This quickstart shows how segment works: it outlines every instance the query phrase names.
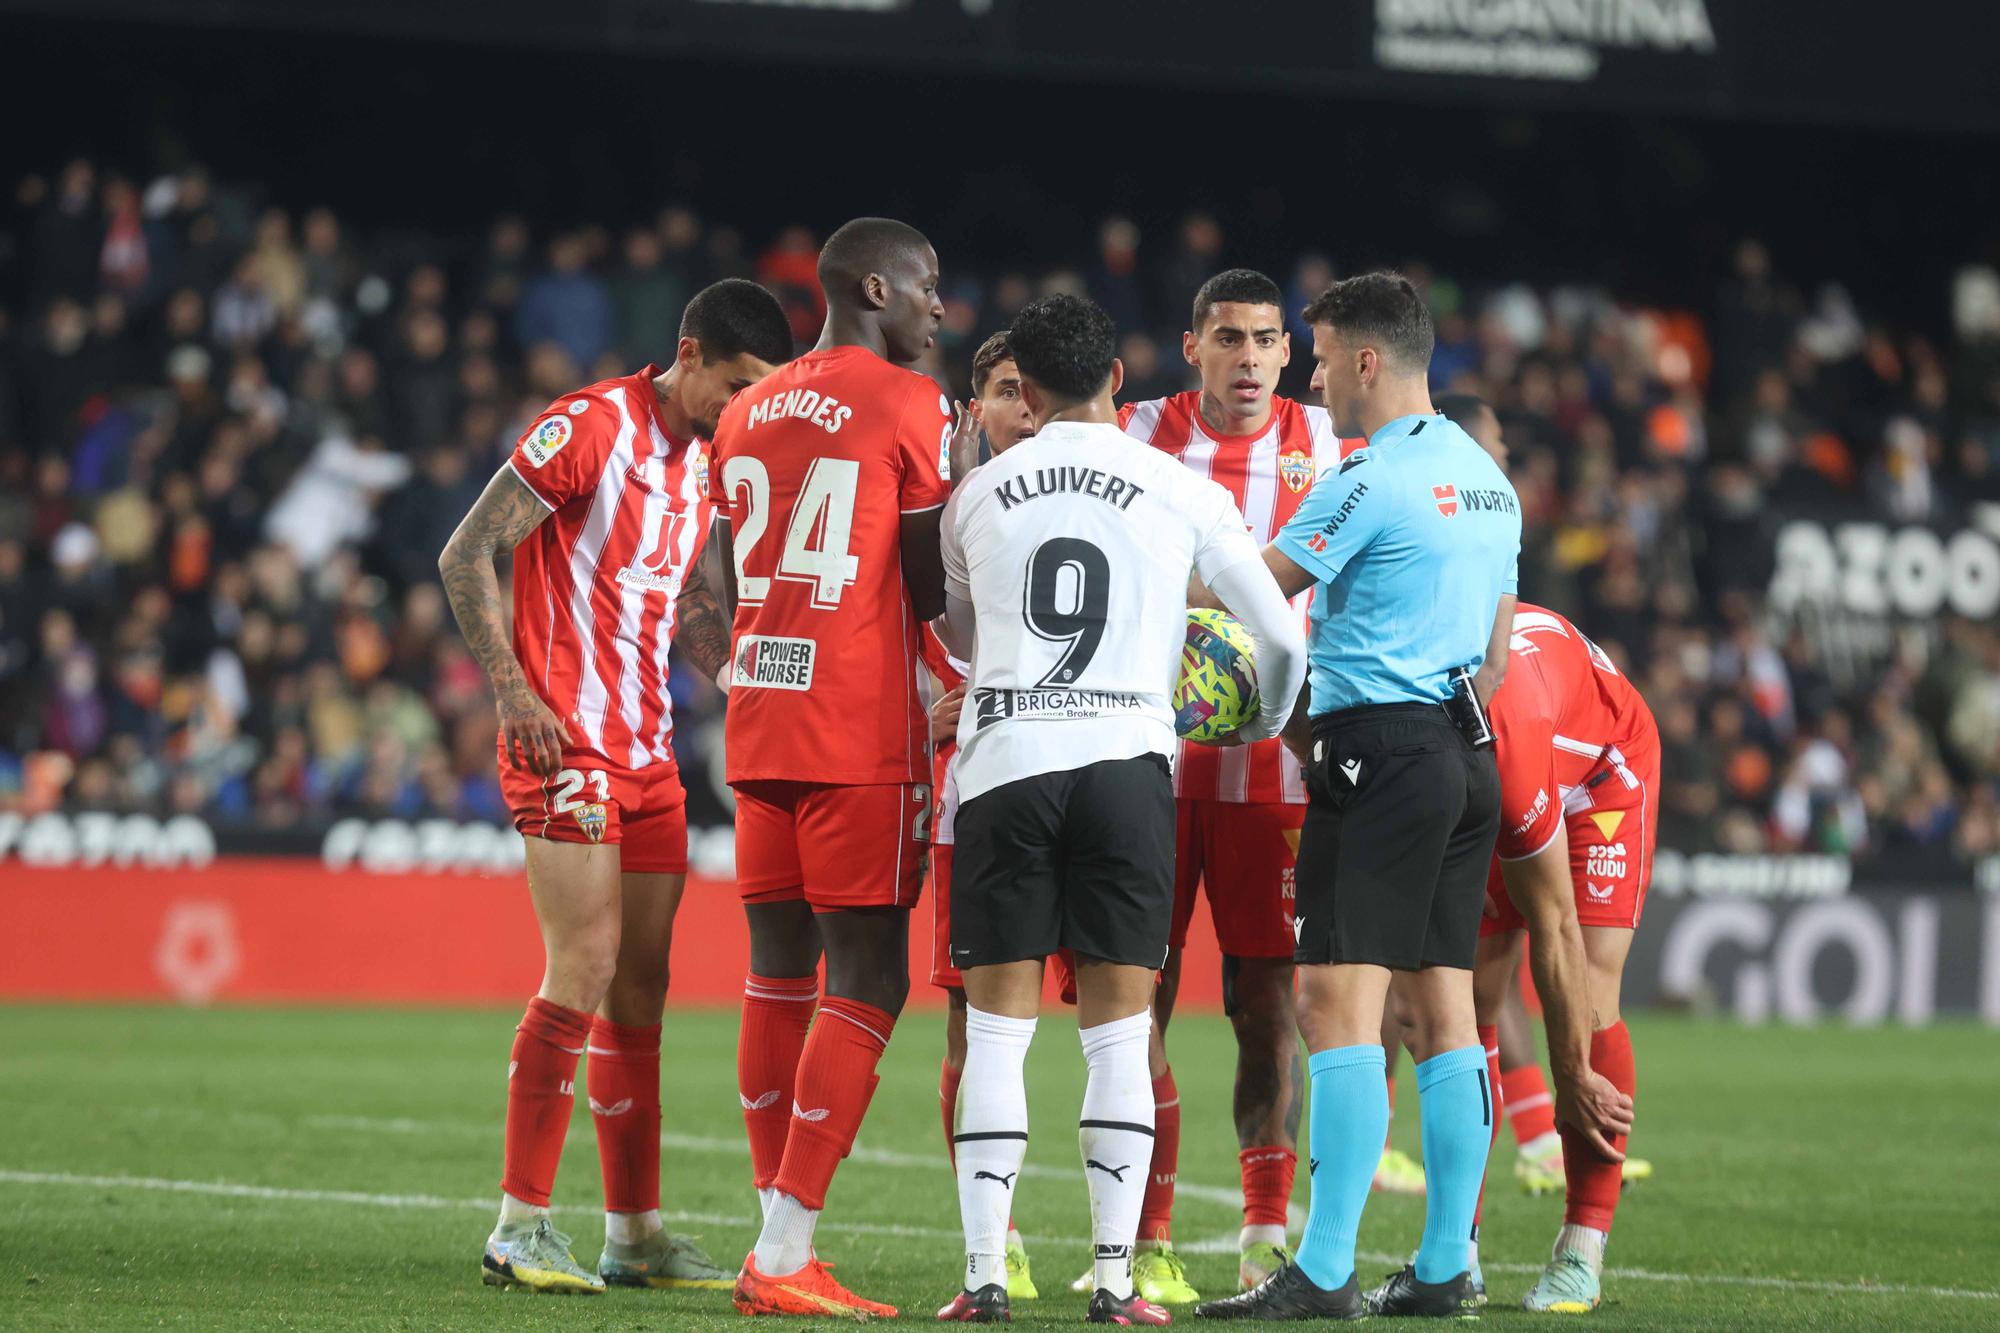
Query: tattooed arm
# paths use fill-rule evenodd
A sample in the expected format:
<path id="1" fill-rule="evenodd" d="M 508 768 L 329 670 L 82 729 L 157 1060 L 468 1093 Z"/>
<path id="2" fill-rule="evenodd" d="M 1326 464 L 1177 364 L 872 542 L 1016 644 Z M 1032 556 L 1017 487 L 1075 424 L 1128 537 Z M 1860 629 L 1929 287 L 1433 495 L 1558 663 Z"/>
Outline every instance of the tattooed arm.
<path id="1" fill-rule="evenodd" d="M 486 672 L 495 692 L 506 754 L 513 765 L 546 777 L 558 771 L 566 732 L 561 721 L 530 688 L 508 638 L 495 563 L 497 553 L 514 548 L 550 515 L 548 507 L 505 465 L 499 469 L 447 543 L 438 563 L 446 594 L 469 649 Z"/>
<path id="2" fill-rule="evenodd" d="M 729 659 L 731 644 L 731 621 L 721 605 L 714 585 L 713 570 L 718 542 L 726 544 L 726 519 L 719 528 L 713 523 L 702 551 L 684 578 L 676 604 L 676 644 L 696 667 L 713 681 Z"/>

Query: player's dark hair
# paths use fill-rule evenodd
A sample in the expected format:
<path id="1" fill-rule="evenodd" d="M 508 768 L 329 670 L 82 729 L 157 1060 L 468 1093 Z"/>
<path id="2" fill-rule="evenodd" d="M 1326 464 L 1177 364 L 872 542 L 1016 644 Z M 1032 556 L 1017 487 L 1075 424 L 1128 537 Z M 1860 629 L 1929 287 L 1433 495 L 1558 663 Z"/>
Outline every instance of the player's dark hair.
<path id="1" fill-rule="evenodd" d="M 786 314 L 775 296 L 756 282 L 735 278 L 719 281 L 698 292 L 684 309 L 678 335 L 699 341 L 705 363 L 733 359 L 747 352 L 774 366 L 791 359 L 794 344 Z"/>
<path id="2" fill-rule="evenodd" d="M 921 264 L 923 251 L 930 247 L 927 238 L 914 227 L 890 218 L 864 217 L 848 221 L 831 234 L 821 250 L 817 266 L 817 276 L 830 303 L 845 304 L 851 301 L 869 274 L 887 274 L 900 264 Z"/>
<path id="3" fill-rule="evenodd" d="M 986 385 L 993 371 L 1000 363 L 1013 358 L 1008 332 L 1002 331 L 989 336 L 978 348 L 973 358 L 971 370 L 972 390 L 975 397 L 983 396 Z"/>
<path id="4" fill-rule="evenodd" d="M 1428 367 L 1434 345 L 1434 330 L 1427 306 L 1413 284 L 1399 272 L 1377 271 L 1334 282 L 1301 313 L 1307 324 L 1328 324 L 1346 340 L 1375 347 L 1400 373 L 1421 373 Z"/>
<path id="5" fill-rule="evenodd" d="M 1116 355 L 1116 335 L 1113 321 L 1103 309 L 1088 298 L 1067 294 L 1055 294 L 1029 303 L 1015 317 L 1008 335 L 1015 360 L 1023 376 L 1060 400 L 1073 403 L 1089 400 L 1102 391 L 1110 378 Z"/>
<path id="6" fill-rule="evenodd" d="M 1477 395 L 1461 392 L 1455 392 L 1436 396 L 1432 402 L 1437 411 L 1469 434 L 1481 419 L 1483 413 L 1491 411 L 1490 405 Z"/>
<path id="7" fill-rule="evenodd" d="M 1203 283 L 1194 297 L 1191 328 L 1198 335 L 1217 304 L 1238 303 L 1282 307 L 1283 295 L 1277 284 L 1263 273 L 1247 268 L 1235 268 L 1216 274 Z"/>

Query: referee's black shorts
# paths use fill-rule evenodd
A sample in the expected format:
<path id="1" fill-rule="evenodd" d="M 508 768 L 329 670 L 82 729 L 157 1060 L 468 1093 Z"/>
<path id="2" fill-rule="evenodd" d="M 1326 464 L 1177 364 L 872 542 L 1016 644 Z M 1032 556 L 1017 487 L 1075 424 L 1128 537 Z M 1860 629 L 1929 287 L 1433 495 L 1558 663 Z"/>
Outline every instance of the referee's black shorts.
<path id="1" fill-rule="evenodd" d="M 1297 963 L 1368 963 L 1409 971 L 1428 966 L 1473 967 L 1485 885 L 1498 831 L 1500 795 L 1496 760 L 1491 749 L 1475 749 L 1436 705 L 1394 704 L 1351 709 L 1314 718 L 1312 759 L 1306 770 L 1309 800 L 1296 866 Z"/>
<path id="2" fill-rule="evenodd" d="M 1167 759 L 1155 753 L 1134 758 L 1097 761 L 1076 769 L 1037 774 L 1005 784 L 964 802 L 956 814 L 951 889 L 951 962 L 961 969 L 1042 958 L 1064 946 L 1085 957 L 1156 969 L 1165 964 L 1173 906 L 1176 814 Z"/>

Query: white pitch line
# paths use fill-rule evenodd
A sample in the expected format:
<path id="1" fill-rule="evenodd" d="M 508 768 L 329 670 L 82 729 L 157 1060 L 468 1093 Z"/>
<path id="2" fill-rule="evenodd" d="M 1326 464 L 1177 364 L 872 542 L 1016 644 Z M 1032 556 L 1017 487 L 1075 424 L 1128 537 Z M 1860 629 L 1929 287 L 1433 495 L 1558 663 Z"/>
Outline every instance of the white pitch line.
<path id="1" fill-rule="evenodd" d="M 119 1176 L 92 1176 L 0 1170 L 0 1183 L 70 1185 L 186 1192 L 231 1197 L 413 1208 L 493 1208 L 491 1199 L 452 1200 L 428 1195 L 384 1195 Z M 1674 1273 L 1632 1268 L 1609 1268 L 1606 1277 L 1672 1284 L 1709 1284 L 1833 1294 L 1922 1295 L 1953 1299 L 2000 1300 L 2000 1291 L 1885 1283 L 1845 1282 L 1746 1275 Z M 419 1135 L 488 1135 L 493 1127 L 405 1118 L 317 1115 L 296 1122 L 257 1113 L 225 1112 L 223 1118 L 349 1131 Z M 943 1228 L 828 1220 L 821 1225 L 851 1233 L 959 1240 L 960 1232 Z M 733 1139 L 662 1133 L 662 1147 L 693 1153 L 748 1156 L 748 1142 Z M 933 1156 L 856 1146 L 850 1155 L 855 1161 L 901 1169 L 938 1169 L 943 1163 Z M 1235 1208 L 1241 1205 L 1240 1191 L 1183 1181 L 1177 1184 L 1177 1195 Z M 753 1219 L 715 1214 L 663 1213 L 665 1220 L 716 1225 L 752 1226 Z M 1191 1253 L 1229 1253 L 1235 1238 L 1226 1235 L 1206 1238 L 1177 1247 Z M 1026 1162 L 1022 1174 L 1039 1178 L 1074 1179 L 1074 1171 Z M 1540 1273 L 1541 1265 L 1486 1260 L 1481 1266 L 1497 1272 Z M 1360 1261 L 1400 1266 L 1408 1256 L 1362 1251 Z M 1053 1244 L 1089 1245 L 1088 1238 L 1036 1235 L 1030 1239 Z M 560 1205 L 551 1211 L 567 1214 L 594 1214 L 597 1209 Z M 1305 1211 L 1295 1204 L 1289 1206 L 1293 1228 L 1302 1226 Z M 212 1113 L 187 1111 L 201 1118 Z"/>
<path id="2" fill-rule="evenodd" d="M 494 1211 L 496 1198 L 456 1199 L 424 1194 L 379 1194 L 351 1191 L 272 1187 L 220 1181 L 212 1182 L 145 1177 L 39 1172 L 0 1169 L 0 1183 L 167 1192 L 264 1201 L 326 1203 L 397 1209 Z M 821 1223 L 826 1229 L 859 1234 L 875 1234 L 924 1239 L 962 1240 L 961 1231 L 932 1227 L 828 1220 Z M 661 1212 L 662 1219 L 668 1222 L 749 1227 L 756 1223 L 751 1217 L 679 1210 Z M 549 1211 L 561 1215 L 598 1215 L 599 1209 L 574 1205 L 556 1205 Z M 1047 1237 L 1053 1243 L 1090 1244 L 1086 1238 Z"/>
<path id="3" fill-rule="evenodd" d="M 0 1183 L 166 1192 L 267 1201 L 325 1203 L 397 1209 L 492 1210 L 492 1199 L 454 1199 L 424 1194 L 381 1194 L 144 1177 L 0 1170 Z M 1679 1284 L 1698 1283 L 1821 1293 L 1868 1295 L 1912 1295 L 1981 1300 L 2000 1300 L 2000 1292 L 1904 1284 L 1873 1284 L 1721 1274 L 1702 1275 L 1667 1273 L 1639 1269 L 1611 1268 L 1606 1275 L 1613 1278 Z M 960 1232 L 939 1228 L 829 1220 L 821 1224 L 831 1230 L 926 1239 L 959 1239 Z M 664 1221 L 749 1227 L 749 1217 L 671 1210 L 662 1214 Z M 1394 1265 L 1406 1262 L 1406 1256 L 1364 1251 L 1356 1256 L 1364 1262 Z M 1537 1265 L 1493 1262 L 1484 1265 L 1496 1271 L 1528 1273 L 1541 1271 Z M 1037 1236 L 1037 1240 L 1055 1244 L 1087 1245 L 1086 1238 Z M 594 1213 L 598 1210 L 577 1206 L 559 1206 L 551 1211 L 566 1214 Z M 1215 1241 L 1201 1241 L 1182 1248 L 1208 1253 Z"/>
<path id="4" fill-rule="evenodd" d="M 491 1135 L 494 1127 L 460 1123 L 341 1115 L 314 1115 L 301 1122 L 310 1128 L 420 1135 L 437 1133 Z M 949 1170 L 943 1154 L 916 1154 L 856 1145 L 849 1154 L 851 1160 L 897 1169 L 915 1169 L 945 1173 Z M 747 1157 L 750 1150 L 745 1139 L 688 1135 L 668 1131 L 661 1134 L 663 1148 L 674 1151 Z M 1241 1190 L 1183 1181 L 1176 1184 L 1176 1196 L 1232 1209 L 1242 1207 Z M 1077 1168 L 1025 1162 L 1022 1172 L 1023 1177 L 1076 1180 Z M 1304 1213 L 1296 1204 L 1290 1205 L 1292 1226 L 1303 1227 Z"/>
<path id="5" fill-rule="evenodd" d="M 181 1193 L 264 1201 L 326 1203 L 395 1209 L 493 1210 L 492 1198 L 456 1199 L 420 1194 L 382 1194 L 114 1175 L 97 1175 L 0 1169 L 0 1183 Z M 1835 1294 L 1872 1295 L 1922 1295 L 1942 1298 L 2000 1300 L 2000 1292 L 1917 1285 L 1860 1283 L 1723 1274 L 1693 1275 L 1613 1267 L 1605 1275 L 1612 1278 L 1678 1284 L 1698 1283 Z M 941 1228 L 828 1220 L 821 1224 L 831 1231 L 927 1239 L 959 1240 L 960 1232 Z M 664 1221 L 748 1227 L 754 1221 L 750 1217 L 682 1211 L 664 1211 Z M 1407 1256 L 1362 1251 L 1357 1256 L 1362 1262 L 1397 1265 L 1407 1261 Z M 1538 1265 L 1491 1262 L 1483 1265 L 1496 1271 L 1527 1273 L 1542 1271 Z M 1083 1237 L 1035 1236 L 1036 1241 L 1082 1247 L 1090 1243 Z M 1183 1246 L 1191 1252 L 1210 1252 L 1223 1237 Z M 551 1211 L 562 1214 L 594 1214 L 597 1210 L 580 1206 L 558 1206 Z"/>

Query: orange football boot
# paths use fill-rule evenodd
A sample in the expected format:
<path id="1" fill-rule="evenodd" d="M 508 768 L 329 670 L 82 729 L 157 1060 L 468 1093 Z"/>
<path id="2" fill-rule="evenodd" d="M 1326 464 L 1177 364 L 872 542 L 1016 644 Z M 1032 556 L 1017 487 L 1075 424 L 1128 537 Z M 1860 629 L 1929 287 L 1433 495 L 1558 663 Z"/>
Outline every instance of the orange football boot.
<path id="1" fill-rule="evenodd" d="M 872 1317 L 896 1317 L 896 1307 L 861 1298 L 842 1286 L 816 1256 L 797 1272 L 775 1277 L 764 1275 L 756 1267 L 754 1253 L 747 1256 L 735 1287 L 734 1305 L 741 1314 L 848 1318 L 862 1323 Z"/>

